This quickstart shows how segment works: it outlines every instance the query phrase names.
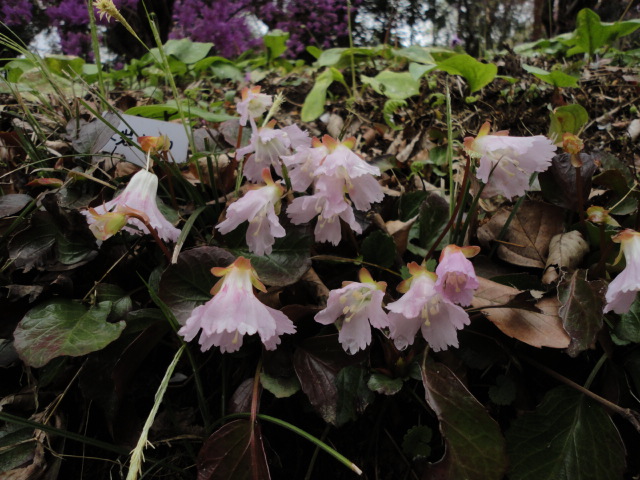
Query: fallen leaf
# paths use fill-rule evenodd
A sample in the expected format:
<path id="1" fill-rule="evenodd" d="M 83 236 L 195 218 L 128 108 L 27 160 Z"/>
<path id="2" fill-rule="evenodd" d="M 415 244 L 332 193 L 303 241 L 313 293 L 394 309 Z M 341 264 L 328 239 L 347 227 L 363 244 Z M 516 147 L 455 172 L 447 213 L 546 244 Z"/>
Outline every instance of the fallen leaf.
<path id="1" fill-rule="evenodd" d="M 579 265 L 583 258 L 589 251 L 589 246 L 579 231 L 575 230 L 569 232 L 557 235 L 552 238 L 549 247 L 549 252 L 542 280 L 543 283 L 547 284 L 551 283 L 557 279 L 559 275 L 559 270 L 565 269 L 569 271 L 573 270 Z"/>
<path id="2" fill-rule="evenodd" d="M 403 255 L 406 250 L 409 239 L 409 235 L 411 228 L 418 218 L 417 215 L 405 222 L 398 220 L 387 221 L 385 225 L 388 232 L 393 238 L 396 245 L 396 249 L 399 255 Z"/>
<path id="3" fill-rule="evenodd" d="M 503 260 L 515 265 L 538 268 L 545 268 L 551 238 L 556 235 L 562 233 L 564 214 L 563 209 L 541 202 L 525 201 L 520 207 L 514 216 L 497 250 L 498 256 Z M 478 237 L 481 243 L 485 245 L 492 241 L 497 240 L 503 227 L 507 221 L 511 213 L 510 209 L 502 208 L 493 216 L 489 222 L 478 229 Z"/>
<path id="4" fill-rule="evenodd" d="M 482 310 L 483 314 L 505 334 L 530 345 L 540 348 L 544 346 L 555 348 L 565 348 L 569 346 L 571 339 L 564 329 L 562 320 L 558 314 L 560 303 L 557 298 L 544 298 L 534 304 L 540 311 L 540 313 L 522 309 L 509 307 L 499 308 L 490 308 Z M 500 284 L 478 276 L 480 285 L 473 298 L 472 306 L 479 309 L 507 304 L 513 297 L 523 292 L 514 288 Z"/>

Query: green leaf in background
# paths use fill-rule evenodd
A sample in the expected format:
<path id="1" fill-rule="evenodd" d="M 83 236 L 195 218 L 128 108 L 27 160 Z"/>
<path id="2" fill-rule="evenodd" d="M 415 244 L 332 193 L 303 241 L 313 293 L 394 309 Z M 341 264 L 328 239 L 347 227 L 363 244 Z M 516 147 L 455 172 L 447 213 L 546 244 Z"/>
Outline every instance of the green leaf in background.
<path id="1" fill-rule="evenodd" d="M 575 390 L 562 386 L 549 391 L 535 411 L 516 419 L 506 434 L 510 463 L 509 479 L 514 480 L 539 480 L 543 479 L 566 480 L 620 480 L 626 467 L 625 450 L 618 431 L 611 419 L 602 406 Z"/>
<path id="2" fill-rule="evenodd" d="M 396 247 L 393 238 L 387 233 L 380 231 L 374 231 L 366 237 L 362 243 L 361 252 L 365 261 L 371 263 L 385 267 L 390 267 L 394 262 L 396 255 Z"/>
<path id="3" fill-rule="evenodd" d="M 31 196 L 24 194 L 16 194 L 6 194 L 0 197 L 0 218 L 11 215 L 15 214 L 21 210 L 33 200 Z"/>
<path id="4" fill-rule="evenodd" d="M 417 425 L 408 430 L 403 439 L 402 446 L 402 450 L 410 459 L 415 460 L 421 458 L 426 458 L 430 456 L 431 452 L 430 442 L 432 438 L 433 434 L 432 430 L 427 426 Z"/>
<path id="5" fill-rule="evenodd" d="M 576 28 L 572 42 L 574 46 L 566 52 L 568 56 L 580 53 L 586 53 L 590 56 L 593 56 L 596 50 L 606 45 L 610 45 L 614 41 L 623 36 L 629 35 L 640 27 L 640 20 L 631 20 L 622 22 L 610 23 L 602 23 L 599 15 L 589 8 L 583 8 L 578 14 L 576 20 Z"/>
<path id="6" fill-rule="evenodd" d="M 442 480 L 502 480 L 507 467 L 507 459 L 504 439 L 497 424 L 489 415 L 485 409 L 446 366 L 428 359 L 422 369 L 422 379 L 425 389 L 426 401 L 436 414 L 440 423 L 440 430 L 446 444 L 446 450 L 443 458 L 436 463 L 429 465 L 426 478 L 436 478 Z"/>
<path id="7" fill-rule="evenodd" d="M 85 61 L 81 58 L 73 56 L 61 55 L 49 55 L 43 59 L 44 61 L 50 71 L 58 75 L 67 75 L 71 73 L 81 75 Z"/>
<path id="8" fill-rule="evenodd" d="M 399 49 L 392 49 L 391 54 L 396 57 L 403 58 L 408 60 L 426 65 L 432 65 L 434 68 L 437 64 L 427 48 L 416 45 L 413 45 L 408 47 Z"/>
<path id="9" fill-rule="evenodd" d="M 439 69 L 448 73 L 463 76 L 469 85 L 470 91 L 472 93 L 482 88 L 494 80 L 497 73 L 497 66 L 491 63 L 487 64 L 478 61 L 472 57 L 466 54 L 458 54 L 437 63 Z"/>
<path id="10" fill-rule="evenodd" d="M 235 257 L 227 251 L 217 247 L 198 247 L 181 253 L 178 257 L 178 261 L 167 268 L 162 275 L 158 294 L 160 298 L 171 310 L 178 321 L 183 325 L 195 307 L 211 299 L 211 289 L 218 279 L 211 272 L 212 267 L 226 267 L 234 261 Z"/>
<path id="11" fill-rule="evenodd" d="M 324 113 L 327 89 L 333 82 L 333 74 L 329 68 L 327 68 L 317 77 L 313 87 L 305 99 L 301 112 L 301 117 L 302 121 L 307 122 L 313 121 L 319 117 Z"/>
<path id="12" fill-rule="evenodd" d="M 385 395 L 394 395 L 402 389 L 403 383 L 402 378 L 392 378 L 382 373 L 373 372 L 367 383 L 368 388 L 372 391 Z"/>
<path id="13" fill-rule="evenodd" d="M 602 312 L 603 306 L 602 297 L 595 283 L 586 281 L 586 270 L 576 270 L 572 275 L 558 286 L 558 298 L 561 304 L 558 313 L 563 322 L 563 326 L 571 338 L 571 342 L 566 353 L 574 357 L 586 349 L 594 348 L 596 337 L 603 324 L 603 316 Z"/>
<path id="14" fill-rule="evenodd" d="M 269 31 L 263 38 L 263 41 L 268 51 L 269 62 L 281 56 L 287 49 L 286 43 L 289 38 L 289 33 L 278 29 Z"/>
<path id="15" fill-rule="evenodd" d="M 631 306 L 629 311 L 621 315 L 619 324 L 615 328 L 614 332 L 616 336 L 624 340 L 636 343 L 640 343 L 640 302 L 637 295 L 635 300 Z"/>
<path id="16" fill-rule="evenodd" d="M 144 105 L 133 107 L 127 110 L 125 114 L 141 116 L 146 118 L 155 119 L 166 121 L 179 118 L 178 108 L 174 105 L 168 104 L 161 104 L 159 105 Z M 183 105 L 183 113 L 188 118 L 198 117 L 210 122 L 218 123 L 233 119 L 234 117 L 227 114 L 210 112 L 201 108 L 187 105 Z"/>
<path id="17" fill-rule="evenodd" d="M 556 142 L 563 138 L 564 133 L 568 133 L 579 134 L 581 130 L 588 121 L 589 117 L 588 113 L 585 108 L 578 104 L 572 104 L 559 107 L 554 110 L 550 115 L 550 122 L 549 137 Z"/>
<path id="18" fill-rule="evenodd" d="M 265 372 L 260 372 L 260 381 L 263 387 L 277 398 L 286 398 L 291 396 L 300 390 L 300 383 L 295 375 L 290 377 L 277 377 L 269 375 Z"/>
<path id="19" fill-rule="evenodd" d="M 420 207 L 429 194 L 423 190 L 417 190 L 417 191 L 406 193 L 400 197 L 399 204 L 399 219 L 404 222 L 408 221 L 420 213 Z"/>
<path id="20" fill-rule="evenodd" d="M 539 79 L 556 87 L 563 88 L 578 87 L 578 79 L 559 70 L 553 70 L 550 72 L 534 66 L 523 64 L 522 66 L 524 70 L 530 73 Z"/>
<path id="21" fill-rule="evenodd" d="M 396 124 L 393 118 L 395 112 L 407 106 L 407 102 L 404 100 L 398 100 L 390 99 L 385 102 L 383 109 L 383 117 L 388 126 L 394 130 L 400 130 L 404 127 L 396 125 Z"/>
<path id="22" fill-rule="evenodd" d="M 71 356 L 80 356 L 100 350 L 118 338 L 125 326 L 125 322 L 110 323 L 106 321 L 112 307 L 111 302 L 102 302 L 88 308 L 81 304 L 70 300 L 55 299 L 40 305 L 30 310 L 19 323 L 14 333 L 14 345 L 21 358 L 27 365 L 38 368 L 48 363 L 51 359 L 66 355 Z"/>
<path id="23" fill-rule="evenodd" d="M 438 66 L 435 64 L 425 65 L 418 63 L 412 62 L 409 66 L 409 72 L 414 79 L 419 80 L 424 74 L 433 70 Z"/>
<path id="24" fill-rule="evenodd" d="M 420 207 L 418 223 L 419 233 L 419 237 L 420 246 L 425 249 L 430 249 L 433 244 L 444 228 L 449 219 L 449 207 L 447 202 L 438 194 L 431 192 Z M 442 238 L 441 245 L 446 242 L 446 238 Z"/>
<path id="25" fill-rule="evenodd" d="M 252 253 L 244 246 L 232 251 L 237 256 L 242 256 L 249 259 L 262 282 L 271 286 L 286 286 L 296 283 L 311 266 L 310 253 L 310 248 L 313 241 L 310 235 L 306 230 L 299 228 L 289 228 L 285 237 L 276 239 L 272 252 L 268 255 L 256 255 Z"/>
<path id="26" fill-rule="evenodd" d="M 189 65 L 193 64 L 205 58 L 214 45 L 213 43 L 193 42 L 186 38 L 177 40 L 177 39 L 168 40 L 163 47 L 164 51 L 167 56 L 171 56 L 183 63 Z M 162 62 L 158 48 L 153 48 L 149 52 L 156 60 L 158 63 Z"/>
<path id="27" fill-rule="evenodd" d="M 391 99 L 399 100 L 403 100 L 415 95 L 419 95 L 420 82 L 413 77 L 409 72 L 395 72 L 384 70 L 374 77 L 369 77 L 361 74 L 361 79 L 362 83 L 370 85 L 377 93 L 384 95 Z"/>

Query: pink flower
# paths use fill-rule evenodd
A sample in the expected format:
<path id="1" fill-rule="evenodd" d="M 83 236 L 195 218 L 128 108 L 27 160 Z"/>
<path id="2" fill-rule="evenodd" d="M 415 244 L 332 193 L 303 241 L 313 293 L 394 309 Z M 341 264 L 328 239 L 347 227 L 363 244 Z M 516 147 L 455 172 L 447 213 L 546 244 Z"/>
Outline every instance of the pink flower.
<path id="1" fill-rule="evenodd" d="M 165 241 L 175 242 L 180 234 L 180 230 L 174 227 L 162 214 L 159 210 L 156 201 L 158 179 L 156 175 L 146 170 L 139 170 L 132 178 L 122 193 L 107 203 L 94 209 L 95 214 L 86 211 L 82 212 L 87 216 L 87 222 L 91 225 L 96 222 L 96 215 L 101 215 L 111 211 L 119 212 L 128 209 L 144 213 L 148 218 L 149 224 L 157 230 L 159 236 Z M 128 217 L 127 224 L 136 228 L 126 227 L 123 229 L 133 234 L 149 233 L 148 229 L 139 219 Z"/>
<path id="2" fill-rule="evenodd" d="M 375 282 L 367 270 L 362 268 L 359 274 L 359 278 L 362 283 L 354 282 L 344 282 L 342 288 L 330 292 L 326 308 L 314 316 L 316 321 L 322 324 L 336 323 L 339 329 L 339 340 L 345 351 L 353 354 L 369 345 L 371 341 L 371 332 L 370 325 L 380 329 L 388 326 L 387 315 L 382 308 L 382 303 L 386 286 L 386 282 Z"/>
<path id="3" fill-rule="evenodd" d="M 412 344 L 416 333 L 421 330 L 423 336 L 434 351 L 444 350 L 449 346 L 458 347 L 457 331 L 470 323 L 468 314 L 460 307 L 438 293 L 435 287 L 436 275 L 413 262 L 408 267 L 412 277 L 404 281 L 398 286 L 398 291 L 405 293 L 400 299 L 387 305 L 387 309 L 391 311 L 388 317 L 391 337 L 397 348 L 403 349 Z"/>
<path id="4" fill-rule="evenodd" d="M 250 88 L 246 87 L 242 89 L 241 94 L 242 100 L 237 103 L 237 110 L 240 115 L 239 125 L 245 126 L 248 120 L 250 120 L 255 130 L 255 124 L 254 119 L 264 114 L 273 103 L 271 96 L 260 93 L 261 87 L 259 86 L 255 86 Z"/>
<path id="5" fill-rule="evenodd" d="M 637 292 L 640 291 L 640 233 L 630 229 L 625 229 L 613 238 L 614 241 L 621 243 L 621 251 L 616 263 L 623 254 L 626 262 L 626 268 L 610 283 L 605 297 L 607 302 L 604 308 L 604 313 L 608 312 L 612 310 L 620 314 L 628 312 L 636 297 Z"/>
<path id="6" fill-rule="evenodd" d="M 316 240 L 320 242 L 329 242 L 337 246 L 341 239 L 341 230 L 340 219 L 344 220 L 351 228 L 355 233 L 361 233 L 362 229 L 355 219 L 353 211 L 350 205 L 344 200 L 344 196 L 337 198 L 327 196 L 326 192 L 318 191 L 314 195 L 298 197 L 292 201 L 287 210 L 287 214 L 294 224 L 306 223 L 318 216 L 314 233 Z"/>
<path id="7" fill-rule="evenodd" d="M 293 191 L 302 192 L 306 191 L 315 179 L 316 170 L 327 155 L 326 147 L 321 145 L 308 148 L 301 148 L 293 155 L 281 157 L 288 171 Z"/>
<path id="8" fill-rule="evenodd" d="M 240 199 L 228 207 L 225 220 L 215 227 L 223 234 L 229 233 L 245 221 L 249 221 L 249 226 L 246 235 L 246 240 L 250 251 L 258 255 L 270 254 L 276 238 L 284 237 L 286 232 L 279 222 L 277 214 L 280 209 L 280 201 L 284 191 L 282 186 L 275 184 L 269 170 L 265 168 L 262 176 L 266 185 L 248 192 Z"/>
<path id="9" fill-rule="evenodd" d="M 256 182 L 260 179 L 263 169 L 272 166 L 278 174 L 281 174 L 280 157 L 291 154 L 291 148 L 295 149 L 310 144 L 310 140 L 304 132 L 294 125 L 280 129 L 274 129 L 275 121 L 271 121 L 267 126 L 258 129 L 252 133 L 250 144 L 236 151 L 236 157 L 241 158 L 247 154 L 251 154 L 245 162 L 244 166 L 243 173 L 248 180 L 252 182 Z"/>
<path id="10" fill-rule="evenodd" d="M 482 194 L 483 198 L 501 194 L 508 198 L 523 195 L 529 188 L 529 180 L 532 173 L 545 171 L 549 166 L 557 148 L 551 140 L 541 135 L 530 137 L 514 137 L 508 136 L 508 132 L 503 131 L 492 134 L 488 134 L 490 130 L 490 123 L 486 122 L 481 128 L 476 138 L 470 137 L 465 138 L 464 145 L 466 151 L 471 156 L 479 159 L 479 167 L 476 174 L 478 178 L 486 184 Z"/>
<path id="11" fill-rule="evenodd" d="M 202 330 L 199 340 L 202 352 L 214 346 L 220 347 L 222 353 L 236 351 L 242 346 L 244 334 L 252 335 L 258 333 L 267 350 L 274 350 L 280 342 L 280 335 L 287 333 L 295 333 L 295 327 L 289 318 L 281 312 L 262 304 L 253 293 L 253 286 L 264 292 L 266 289 L 259 279 L 249 260 L 239 256 L 228 268 L 212 268 L 213 275 L 224 277 L 210 290 L 214 298 L 195 308 L 183 327 L 177 332 L 190 342 Z"/>
<path id="12" fill-rule="evenodd" d="M 477 279 L 473 265 L 467 258 L 474 257 L 481 249 L 476 246 L 459 247 L 455 245 L 448 245 L 441 253 L 439 264 L 436 270 L 437 280 L 435 286 L 437 292 L 444 297 L 453 303 L 457 303 L 463 306 L 467 306 L 471 305 L 474 291 L 479 287 L 479 283 Z"/>

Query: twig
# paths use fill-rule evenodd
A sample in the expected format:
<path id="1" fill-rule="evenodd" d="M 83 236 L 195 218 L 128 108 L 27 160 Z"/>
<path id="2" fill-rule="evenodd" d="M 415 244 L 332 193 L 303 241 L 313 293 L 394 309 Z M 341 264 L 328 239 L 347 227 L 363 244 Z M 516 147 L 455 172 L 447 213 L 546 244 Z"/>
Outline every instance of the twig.
<path id="1" fill-rule="evenodd" d="M 611 411 L 618 414 L 630 422 L 633 427 L 640 433 L 640 413 L 634 410 L 627 408 L 623 408 L 612 402 L 596 394 L 584 387 L 578 384 L 531 358 L 522 355 L 520 358 L 531 365 L 566 385 L 580 392 L 599 403 Z"/>

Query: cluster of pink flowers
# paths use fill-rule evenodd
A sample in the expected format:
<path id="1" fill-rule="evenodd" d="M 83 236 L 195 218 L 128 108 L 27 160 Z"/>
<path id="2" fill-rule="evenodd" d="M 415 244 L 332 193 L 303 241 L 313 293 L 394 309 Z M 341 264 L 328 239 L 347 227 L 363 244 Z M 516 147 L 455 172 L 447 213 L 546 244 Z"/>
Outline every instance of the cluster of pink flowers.
<path id="1" fill-rule="evenodd" d="M 535 172 L 542 172 L 548 169 L 557 148 L 550 139 L 541 135 L 529 137 L 516 137 L 508 136 L 508 131 L 500 131 L 490 135 L 490 123 L 486 122 L 481 128 L 476 137 L 468 137 L 464 139 L 464 146 L 466 151 L 471 157 L 479 159 L 479 166 L 475 175 L 486 185 L 482 193 L 482 197 L 490 197 L 501 194 L 510 199 L 517 196 L 522 196 L 529 188 L 529 178 Z"/>
<path id="2" fill-rule="evenodd" d="M 286 212 L 294 224 L 306 223 L 318 216 L 314 234 L 317 241 L 330 242 L 337 246 L 341 238 L 340 218 L 357 233 L 361 233 L 361 227 L 356 221 L 353 208 L 364 211 L 369 210 L 372 204 L 381 201 L 384 195 L 381 186 L 374 177 L 380 175 L 379 169 L 369 164 L 352 151 L 356 140 L 352 138 L 339 142 L 326 134 L 321 141 L 314 139 L 311 147 L 301 149 L 294 155 L 283 157 L 283 161 L 291 173 L 291 179 L 293 190 L 304 191 L 313 184 L 313 195 L 295 198 Z"/>
<path id="3" fill-rule="evenodd" d="M 360 271 L 360 282 L 347 283 L 340 289 L 331 291 L 326 308 L 317 314 L 315 318 L 319 323 L 326 324 L 335 322 L 340 331 L 339 340 L 345 350 L 352 353 L 365 348 L 371 341 L 370 325 L 379 329 L 388 328 L 390 337 L 400 350 L 412 344 L 419 329 L 423 337 L 434 351 L 441 351 L 451 346 L 458 347 L 457 331 L 470 323 L 469 316 L 457 303 L 466 306 L 470 305 L 474 290 L 478 288 L 478 283 L 472 263 L 467 259 L 478 253 L 479 247 L 458 247 L 450 244 L 443 251 L 435 274 L 414 262 L 408 265 L 411 277 L 399 284 L 398 291 L 404 294 L 400 299 L 387 305 L 388 314 L 383 311 L 382 305 L 386 284 L 382 282 L 375 283 L 365 268 Z"/>
<path id="4" fill-rule="evenodd" d="M 250 123 L 253 130 L 250 143 L 236 152 L 236 158 L 243 158 L 248 155 L 244 163 L 243 174 L 250 182 L 258 182 L 261 178 L 267 182 L 265 186 L 250 192 L 227 209 L 227 219 L 216 227 L 222 233 L 227 233 L 246 221 L 250 222 L 247 238 L 249 249 L 256 254 L 270 254 L 275 238 L 284 236 L 284 231 L 279 222 L 277 215 L 284 191 L 271 180 L 270 170 L 283 177 L 287 175 L 283 170 L 287 170 L 293 191 L 305 193 L 311 186 L 314 193 L 295 198 L 288 207 L 287 214 L 294 224 L 308 223 L 316 217 L 315 235 L 316 241 L 329 242 L 337 245 L 341 239 L 341 218 L 356 234 L 363 231 L 356 220 L 353 208 L 365 211 L 374 203 L 383 200 L 384 193 L 375 177 L 380 175 L 379 169 L 369 164 L 352 151 L 356 140 L 352 138 L 340 142 L 327 135 L 321 140 L 309 138 L 308 134 L 294 125 L 277 129 L 273 120 L 263 127 L 257 127 L 256 118 L 264 114 L 273 103 L 271 97 L 260 93 L 259 87 L 242 90 L 242 99 L 237 105 L 241 126 Z"/>

